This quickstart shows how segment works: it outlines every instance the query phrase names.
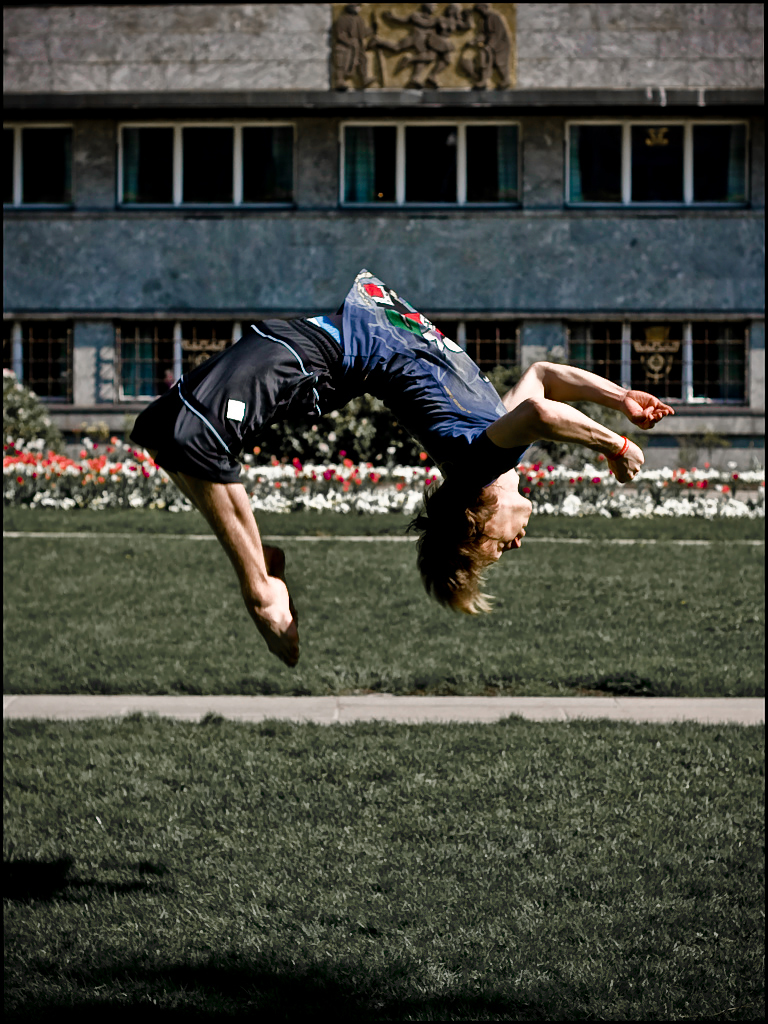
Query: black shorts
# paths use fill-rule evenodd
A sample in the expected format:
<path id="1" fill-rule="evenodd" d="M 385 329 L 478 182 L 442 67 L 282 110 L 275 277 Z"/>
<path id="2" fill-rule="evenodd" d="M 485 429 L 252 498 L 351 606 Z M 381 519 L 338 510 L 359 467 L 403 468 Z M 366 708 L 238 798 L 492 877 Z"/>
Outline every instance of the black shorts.
<path id="1" fill-rule="evenodd" d="M 130 437 L 135 444 L 157 451 L 156 461 L 162 468 L 212 482 L 230 483 L 239 481 L 240 466 L 235 457 L 242 451 L 251 449 L 268 425 L 283 419 L 313 419 L 343 404 L 337 386 L 341 377 L 342 353 L 340 345 L 325 331 L 304 319 L 255 321 L 238 341 L 181 378 L 173 389 L 150 404 L 138 417 Z M 340 328 L 341 317 L 332 318 Z"/>

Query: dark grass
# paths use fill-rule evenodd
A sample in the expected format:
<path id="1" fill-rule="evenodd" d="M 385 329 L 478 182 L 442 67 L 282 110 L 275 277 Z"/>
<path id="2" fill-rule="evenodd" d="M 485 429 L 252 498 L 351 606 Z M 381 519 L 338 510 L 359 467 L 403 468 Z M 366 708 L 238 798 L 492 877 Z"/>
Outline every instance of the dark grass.
<path id="1" fill-rule="evenodd" d="M 693 539 L 723 541 L 765 538 L 765 520 L 708 520 L 697 518 L 664 517 L 648 519 L 626 519 L 595 516 L 574 517 L 533 515 L 527 532 L 530 537 L 573 537 L 599 540 L 621 538 L 670 540 L 675 539 Z M 202 534 L 210 531 L 202 518 L 197 512 L 180 513 L 145 509 L 110 509 L 99 511 L 76 509 L 65 511 L 55 509 L 8 507 L 3 512 L 3 528 L 7 531 L 65 532 L 80 531 L 91 533 L 126 532 L 161 534 Z M 262 534 L 287 536 L 404 535 L 411 517 L 396 513 L 365 515 L 305 511 L 286 514 L 258 513 L 257 520 Z"/>
<path id="2" fill-rule="evenodd" d="M 200 542 L 141 532 L 114 538 L 84 531 L 80 538 L 11 538 L 4 543 L 4 688 L 7 693 L 337 694 L 342 693 L 568 695 L 583 693 L 671 696 L 763 696 L 764 547 L 729 543 L 752 533 L 752 524 L 689 522 L 688 539 L 700 538 L 703 526 L 723 529 L 724 541 L 701 547 L 659 543 L 654 545 L 530 544 L 505 556 L 489 576 L 489 588 L 499 599 L 493 615 L 473 618 L 451 614 L 426 598 L 415 568 L 415 547 L 409 543 L 351 543 L 330 539 L 311 543 L 287 540 L 288 579 L 300 613 L 302 660 L 292 671 L 268 654 L 243 607 L 234 573 L 215 540 Z M 129 521 L 153 527 L 170 519 L 205 530 L 199 516 L 157 514 Z M 77 523 L 81 514 L 41 515 L 35 512 L 34 527 Z M 642 532 L 635 522 L 605 522 L 605 527 L 620 526 L 624 538 Z M 108 513 L 93 513 L 89 523 L 107 523 Z"/>
<path id="3" fill-rule="evenodd" d="M 400 725 L 373 723 L 329 727 L 283 723 L 238 724 L 211 717 L 195 725 L 136 716 L 119 721 L 68 723 L 12 721 L 5 724 L 5 1016 L 10 1021 L 50 1021 L 72 1013 L 79 1021 L 315 1020 L 320 1013 L 336 1020 L 752 1020 L 764 1018 L 763 732 L 759 727 L 607 723 L 532 723 L 513 718 L 494 725 Z"/>

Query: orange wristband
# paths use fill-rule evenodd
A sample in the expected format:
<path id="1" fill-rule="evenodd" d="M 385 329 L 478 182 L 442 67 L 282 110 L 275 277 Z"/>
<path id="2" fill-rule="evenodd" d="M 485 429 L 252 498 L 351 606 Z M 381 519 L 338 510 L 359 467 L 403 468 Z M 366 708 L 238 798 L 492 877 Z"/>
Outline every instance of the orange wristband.
<path id="1" fill-rule="evenodd" d="M 624 443 L 620 451 L 612 455 L 610 454 L 605 457 L 609 460 L 614 460 L 624 456 L 629 446 L 629 442 L 627 438 L 623 437 Z"/>

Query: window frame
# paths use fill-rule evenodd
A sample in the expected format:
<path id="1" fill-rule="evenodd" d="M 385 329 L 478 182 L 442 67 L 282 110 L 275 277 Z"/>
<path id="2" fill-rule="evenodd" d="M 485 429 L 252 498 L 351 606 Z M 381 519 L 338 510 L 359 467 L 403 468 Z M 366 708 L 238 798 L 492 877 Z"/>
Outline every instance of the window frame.
<path id="1" fill-rule="evenodd" d="M 751 201 L 750 160 L 750 123 L 748 119 L 704 119 L 673 117 L 669 118 L 631 119 L 602 118 L 588 119 L 567 119 L 565 123 L 565 165 L 564 169 L 565 187 L 565 207 L 577 209 L 687 209 L 724 209 L 729 210 L 749 208 Z M 745 151 L 744 162 L 745 200 L 740 202 L 695 201 L 693 197 L 694 178 L 693 159 L 693 127 L 714 126 L 731 126 L 742 125 L 745 129 Z M 656 126 L 683 126 L 683 201 L 635 201 L 631 200 L 632 188 L 632 127 L 651 127 Z M 621 165 L 622 198 L 620 202 L 596 201 L 579 201 L 571 199 L 570 159 L 571 155 L 571 128 L 582 126 L 617 126 L 622 128 Z"/>
<path id="2" fill-rule="evenodd" d="M 4 322 L 10 324 L 10 368 L 20 383 L 29 388 L 43 405 L 52 406 L 67 406 L 72 404 L 74 391 L 74 320 L 70 318 L 51 320 L 44 317 L 4 318 Z M 65 396 L 40 395 L 35 391 L 33 382 L 24 374 L 25 354 L 25 344 L 28 340 L 24 335 L 31 325 L 62 323 L 64 336 L 60 339 L 65 343 L 65 372 Z"/>
<path id="3" fill-rule="evenodd" d="M 70 129 L 74 143 L 74 123 L 70 121 L 60 122 L 38 122 L 3 122 L 3 130 L 13 130 L 14 134 L 13 165 L 13 195 L 12 202 L 3 204 L 4 210 L 68 210 L 74 208 L 75 180 L 75 161 L 72 155 L 70 172 L 72 184 L 72 201 L 63 203 L 31 203 L 22 201 L 23 173 L 23 159 L 21 139 L 21 134 L 24 129 Z"/>
<path id="4" fill-rule="evenodd" d="M 505 127 L 514 126 L 518 128 L 517 166 L 518 196 L 522 194 L 522 121 L 514 119 L 454 119 L 398 119 L 386 118 L 377 120 L 365 119 L 344 119 L 339 124 L 339 206 L 348 209 L 379 209 L 384 210 L 403 209 L 519 209 L 522 205 L 520 198 L 514 202 L 503 201 L 493 202 L 467 202 L 466 127 Z M 457 132 L 456 175 L 456 202 L 447 203 L 441 202 L 406 201 L 406 165 L 405 130 L 410 127 L 455 127 Z M 396 127 L 395 170 L 395 200 L 378 202 L 348 202 L 345 197 L 345 132 L 347 127 Z"/>
<path id="5" fill-rule="evenodd" d="M 124 338 L 122 332 L 126 323 L 134 324 L 145 321 L 151 328 L 160 323 L 172 325 L 172 345 L 173 375 L 176 383 L 182 378 L 184 353 L 183 347 L 184 323 L 203 321 L 208 323 L 219 321 L 223 324 L 231 324 L 231 340 L 233 344 L 240 340 L 243 330 L 242 321 L 228 317 L 214 317 L 210 316 L 197 318 L 192 316 L 183 319 L 166 317 L 142 317 L 134 318 L 127 316 L 114 321 L 115 379 L 116 400 L 114 404 L 125 403 L 150 402 L 161 396 L 162 392 L 150 395 L 146 394 L 132 395 L 125 394 L 122 370 Z M 152 381 L 156 380 L 153 367 Z"/>
<path id="6" fill-rule="evenodd" d="M 296 154 L 297 126 L 295 121 L 275 121 L 234 119 L 230 120 L 196 120 L 141 120 L 119 121 L 117 125 L 117 152 L 116 207 L 121 210 L 135 210 L 246 209 L 250 210 L 269 209 L 291 209 L 295 207 L 297 168 Z M 227 203 L 183 202 L 183 128 L 233 128 L 232 142 L 233 170 L 233 202 Z M 124 153 L 123 132 L 125 128 L 135 129 L 150 128 L 173 128 L 172 182 L 173 198 L 171 203 L 137 203 L 124 201 Z M 292 176 L 291 185 L 293 198 L 289 201 L 243 202 L 243 164 L 242 129 L 251 127 L 258 128 L 292 128 Z"/>
<path id="7" fill-rule="evenodd" d="M 750 370 L 750 322 L 744 318 L 715 318 L 725 325 L 744 324 L 745 361 L 744 366 L 744 401 L 732 400 L 716 400 L 694 395 L 693 323 L 712 322 L 712 318 L 704 316 L 682 319 L 678 317 L 662 317 L 639 313 L 629 318 L 622 316 L 602 318 L 598 320 L 587 318 L 564 318 L 566 322 L 566 359 L 571 359 L 571 329 L 577 323 L 589 326 L 595 323 L 608 322 L 621 324 L 621 367 L 619 385 L 629 390 L 633 387 L 631 376 L 632 348 L 632 323 L 640 322 L 665 324 L 678 323 L 682 325 L 682 368 L 681 397 L 664 399 L 671 405 L 681 409 L 702 406 L 729 409 L 749 408 Z"/>

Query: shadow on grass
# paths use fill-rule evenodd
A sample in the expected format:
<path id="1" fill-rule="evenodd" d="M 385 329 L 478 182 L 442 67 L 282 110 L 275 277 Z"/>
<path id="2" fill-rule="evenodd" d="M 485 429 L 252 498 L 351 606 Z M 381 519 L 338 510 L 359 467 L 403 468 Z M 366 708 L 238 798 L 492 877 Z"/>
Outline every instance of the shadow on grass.
<path id="1" fill-rule="evenodd" d="M 526 1020 L 550 1019 L 550 1009 L 542 1002 L 526 1000 L 499 991 L 469 992 L 458 987 L 446 996 L 408 995 L 402 991 L 421 986 L 404 963 L 397 972 L 371 976 L 371 970 L 352 965 L 299 967 L 256 957 L 250 963 L 180 965 L 149 971 L 141 960 L 116 967 L 65 973 L 68 995 L 58 999 L 7 1000 L 5 1021 L 51 1021 L 64 1011 L 75 1016 L 79 1024 L 108 1020 L 112 1024 L 146 1019 L 163 1021 L 286 1020 L 316 1019 L 319 1010 L 328 1011 L 334 1021 L 422 1020 L 479 1020 L 483 1019 Z M 109 992 L 120 993 L 118 998 L 110 997 Z"/>
<path id="2" fill-rule="evenodd" d="M 103 882 L 92 879 L 72 878 L 68 877 L 74 861 L 70 856 L 65 856 L 55 860 L 43 861 L 19 859 L 3 862 L 3 899 L 18 902 L 65 900 L 74 898 L 78 890 L 94 891 L 114 895 L 137 891 L 157 890 L 170 891 L 170 886 L 157 880 L 168 872 L 164 866 L 145 861 L 140 862 L 131 869 L 138 872 L 141 878 L 123 882 Z"/>

